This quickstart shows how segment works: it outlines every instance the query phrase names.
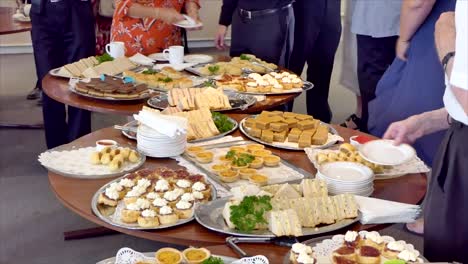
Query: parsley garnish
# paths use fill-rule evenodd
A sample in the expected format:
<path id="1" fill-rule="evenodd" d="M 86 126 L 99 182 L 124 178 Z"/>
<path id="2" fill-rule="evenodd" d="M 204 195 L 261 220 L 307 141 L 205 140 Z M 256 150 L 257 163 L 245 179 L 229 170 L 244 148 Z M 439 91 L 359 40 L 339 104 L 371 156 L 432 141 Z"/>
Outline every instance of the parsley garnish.
<path id="1" fill-rule="evenodd" d="M 158 82 L 159 81 L 163 82 L 168 83 L 173 81 L 173 79 L 169 77 L 164 77 L 166 78 L 158 78 Z"/>
<path id="2" fill-rule="evenodd" d="M 220 132 L 221 133 L 223 133 L 231 130 L 234 128 L 235 124 L 232 123 L 226 115 L 221 114 L 217 112 L 213 112 L 212 114 L 212 118 L 216 126 Z"/>
<path id="3" fill-rule="evenodd" d="M 98 56 L 95 57 L 99 64 L 100 64 L 107 61 L 112 61 L 114 60 L 113 57 L 112 57 L 107 53 L 102 54 L 104 55 Z"/>
<path id="4" fill-rule="evenodd" d="M 157 73 L 159 72 L 153 69 L 148 68 L 146 69 L 141 73 L 147 75 L 152 75 Z"/>
<path id="5" fill-rule="evenodd" d="M 224 264 L 223 260 L 222 259 L 218 257 L 210 256 L 210 257 L 202 262 L 202 264 Z"/>
<path id="6" fill-rule="evenodd" d="M 216 74 L 219 70 L 220 69 L 219 65 L 210 65 L 212 66 L 208 66 L 208 70 L 209 70 L 211 74 Z"/>
<path id="7" fill-rule="evenodd" d="M 250 61 L 251 58 L 247 55 L 245 54 L 241 54 L 239 58 L 242 60 L 246 60 Z"/>
<path id="8" fill-rule="evenodd" d="M 270 202 L 271 197 L 267 196 L 246 196 L 239 205 L 233 205 L 229 208 L 231 209 L 230 218 L 231 222 L 235 225 L 237 229 L 243 232 L 249 232 L 255 229 L 258 224 L 268 224 L 267 220 L 264 218 L 264 214 L 269 211 L 272 210 L 272 206 Z"/>

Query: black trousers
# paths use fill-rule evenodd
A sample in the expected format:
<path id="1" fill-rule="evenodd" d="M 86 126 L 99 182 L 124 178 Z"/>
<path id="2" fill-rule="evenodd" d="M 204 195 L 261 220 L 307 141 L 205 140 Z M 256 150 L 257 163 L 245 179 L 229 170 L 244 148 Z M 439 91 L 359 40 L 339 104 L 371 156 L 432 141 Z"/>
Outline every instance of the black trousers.
<path id="1" fill-rule="evenodd" d="M 281 66 L 286 67 L 290 57 L 293 41 L 294 17 L 292 8 L 287 8 L 276 13 L 248 19 L 243 19 L 237 9 L 234 13 L 232 23 L 232 36 L 230 52 L 230 57 L 238 56 L 244 53 L 254 55 L 261 59 Z"/>
<path id="2" fill-rule="evenodd" d="M 424 255 L 430 262 L 440 262 L 438 261 L 450 262 L 455 261 L 463 263 L 468 263 L 468 152 L 467 144 L 468 140 L 468 126 L 458 122 L 453 122 L 441 144 L 434 160 L 433 173 L 427 198 L 425 207 L 424 224 Z"/>
<path id="3" fill-rule="evenodd" d="M 307 73 L 307 80 L 314 84 L 314 88 L 307 92 L 307 113 L 325 122 L 331 122 L 332 114 L 328 102 L 329 88 L 331 76 L 333 68 L 335 54 L 338 46 L 341 34 L 341 29 L 340 0 L 297 0 L 293 5 L 294 9 L 295 23 L 294 44 L 289 66 L 292 71 L 299 75 L 302 73 L 306 61 L 308 66 Z"/>
<path id="4" fill-rule="evenodd" d="M 370 36 L 361 35 L 357 35 L 357 72 L 362 104 L 362 116 L 361 118 L 364 132 L 366 132 L 369 113 L 368 112 L 368 103 L 375 98 L 375 93 L 377 84 L 387 69 L 391 64 L 395 58 L 395 47 L 398 36 L 385 37 L 381 38 L 374 38 Z"/>
<path id="5" fill-rule="evenodd" d="M 58 2 L 51 2 L 47 0 L 42 0 L 42 2 L 32 6 L 31 15 L 32 29 L 31 33 L 37 74 L 41 89 L 42 87 L 42 79 L 50 70 L 95 54 L 95 40 L 94 17 L 90 0 L 86 1 L 70 0 L 62 0 Z M 83 135 L 88 134 L 91 130 L 91 122 L 90 112 L 69 106 L 67 111 L 65 105 L 50 98 L 44 92 L 43 97 L 43 115 L 47 147 L 52 148 L 69 142 Z"/>

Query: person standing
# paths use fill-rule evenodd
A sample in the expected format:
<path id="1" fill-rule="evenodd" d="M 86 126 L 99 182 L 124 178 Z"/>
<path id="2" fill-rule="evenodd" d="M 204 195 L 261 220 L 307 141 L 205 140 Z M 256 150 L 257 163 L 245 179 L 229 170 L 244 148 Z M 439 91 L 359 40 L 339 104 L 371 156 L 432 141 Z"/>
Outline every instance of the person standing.
<path id="1" fill-rule="evenodd" d="M 438 58 L 445 71 L 446 77 L 446 85 L 443 97 L 444 108 L 415 115 L 404 120 L 391 124 L 383 138 L 396 140 L 396 144 L 403 143 L 411 143 L 422 136 L 449 128 L 439 148 L 433 167 L 433 175 L 428 194 L 424 220 L 424 256 L 433 263 L 438 261 L 468 263 L 468 255 L 466 251 L 468 244 L 468 202 L 468 179 L 466 175 L 468 168 L 468 149 L 466 145 L 468 138 L 468 17 L 468 1 L 458 0 L 455 12 L 448 12 L 441 15 L 435 27 L 435 42 L 437 50 Z"/>
<path id="2" fill-rule="evenodd" d="M 232 25 L 232 32 L 230 52 L 230 57 L 239 56 L 244 53 L 248 54 L 252 54 L 263 60 L 282 66 L 286 67 L 291 53 L 293 40 L 294 18 L 292 7 L 293 0 L 223 0 L 219 21 L 218 31 L 215 38 L 216 47 L 221 50 L 227 48 L 224 42 L 228 26 Z"/>
<path id="3" fill-rule="evenodd" d="M 294 39 L 294 44 L 293 49 L 289 63 L 289 69 L 301 76 L 306 61 L 308 66 L 307 71 L 307 80 L 314 84 L 314 88 L 308 91 L 306 95 L 307 107 L 307 112 L 316 118 L 328 123 L 332 118 L 332 113 L 328 101 L 330 81 L 333 68 L 335 54 L 338 47 L 341 34 L 341 0 L 296 0 L 293 5 L 295 18 Z"/>
<path id="4" fill-rule="evenodd" d="M 41 87 L 43 78 L 50 70 L 95 54 L 95 34 L 93 9 L 89 0 L 32 0 L 31 15 L 32 30 L 31 32 L 37 76 Z M 47 148 L 52 148 L 69 142 L 90 132 L 91 128 L 90 112 L 70 106 L 66 109 L 65 105 L 53 99 L 43 93 L 43 116 Z"/>
<path id="5" fill-rule="evenodd" d="M 366 132 L 367 131 L 368 111 L 368 103 L 375 98 L 375 90 L 378 82 L 395 58 L 395 47 L 399 32 L 399 23 L 402 0 L 377 1 L 353 0 L 353 6 L 351 32 L 356 34 L 357 48 L 357 74 L 358 78 L 361 103 L 361 116 L 354 114 L 347 119 L 345 125 L 351 128 Z"/>

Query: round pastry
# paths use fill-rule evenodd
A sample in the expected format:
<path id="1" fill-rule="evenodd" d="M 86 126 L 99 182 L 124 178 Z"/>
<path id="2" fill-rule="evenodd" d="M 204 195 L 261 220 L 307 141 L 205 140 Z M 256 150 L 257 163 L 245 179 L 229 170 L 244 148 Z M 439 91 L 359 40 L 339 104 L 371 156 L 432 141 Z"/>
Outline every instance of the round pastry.
<path id="1" fill-rule="evenodd" d="M 168 191 L 164 193 L 163 198 L 167 201 L 169 206 L 174 207 L 178 201 L 178 198 L 181 196 L 175 191 Z"/>
<path id="2" fill-rule="evenodd" d="M 108 153 L 106 153 L 102 155 L 100 160 L 101 164 L 106 165 L 108 165 L 112 160 L 112 156 Z"/>
<path id="3" fill-rule="evenodd" d="M 316 160 L 319 165 L 323 164 L 327 162 L 328 162 L 328 158 L 327 154 L 322 153 L 318 153 L 316 156 Z"/>
<path id="4" fill-rule="evenodd" d="M 212 162 L 213 158 L 213 154 L 214 153 L 205 151 L 206 152 L 199 152 L 195 154 L 195 156 L 196 160 L 200 163 L 208 163 Z"/>
<path id="5" fill-rule="evenodd" d="M 105 147 L 100 151 L 102 154 L 109 153 L 112 151 L 112 148 L 108 146 L 106 147 Z"/>
<path id="6" fill-rule="evenodd" d="M 180 201 L 184 201 L 192 203 L 196 200 L 195 199 L 192 193 L 185 193 L 180 197 Z"/>
<path id="7" fill-rule="evenodd" d="M 268 177 L 264 175 L 260 174 L 256 174 L 249 176 L 249 181 L 254 184 L 261 186 L 266 185 L 268 182 Z"/>
<path id="8" fill-rule="evenodd" d="M 131 150 L 129 156 L 128 155 L 128 160 L 132 163 L 137 163 L 140 159 L 140 155 L 135 150 Z"/>
<path id="9" fill-rule="evenodd" d="M 264 160 L 262 159 L 264 158 L 256 157 L 255 158 L 249 165 L 250 168 L 255 169 L 259 169 L 263 167 Z"/>
<path id="10" fill-rule="evenodd" d="M 265 157 L 271 155 L 271 151 L 270 150 L 266 150 L 265 149 L 261 150 L 256 150 L 252 152 L 252 156 L 253 155 L 256 157 L 264 158 Z"/>
<path id="11" fill-rule="evenodd" d="M 122 148 L 120 151 L 120 154 L 125 158 L 123 159 L 128 160 L 131 150 L 132 149 L 126 148 Z"/>
<path id="12" fill-rule="evenodd" d="M 160 195 L 158 193 L 154 192 L 150 192 L 146 194 L 146 199 L 150 201 L 151 202 L 153 202 L 156 198 L 160 198 Z"/>
<path id="13" fill-rule="evenodd" d="M 247 151 L 251 153 L 256 150 L 262 150 L 266 147 L 264 145 L 258 144 L 248 144 L 250 145 L 246 145 L 246 147 L 245 147 Z"/>
<path id="14" fill-rule="evenodd" d="M 157 181 L 154 188 L 154 191 L 161 195 L 162 195 L 167 191 L 169 191 L 170 187 L 169 182 L 165 179 L 161 179 Z"/>
<path id="15" fill-rule="evenodd" d="M 204 197 L 203 193 L 196 191 L 194 191 L 191 193 L 193 197 L 195 200 L 195 202 L 200 202 L 205 200 L 209 200 L 208 199 Z"/>
<path id="16" fill-rule="evenodd" d="M 398 254 L 404 250 L 405 248 L 405 242 L 403 241 L 392 241 L 388 243 L 387 243 L 384 248 L 382 252 L 382 255 L 386 258 L 392 260 L 392 259 L 396 259 L 398 258 Z"/>
<path id="17" fill-rule="evenodd" d="M 168 205 L 168 201 L 163 198 L 155 198 L 152 203 L 150 208 L 155 211 L 159 213 L 160 208 L 161 208 Z"/>
<path id="18" fill-rule="evenodd" d="M 422 263 L 421 259 L 417 258 L 419 257 L 419 252 L 415 250 L 410 250 L 406 249 L 402 251 L 397 256 L 399 260 L 402 260 L 408 263 L 409 262 L 415 262 Z"/>
<path id="19" fill-rule="evenodd" d="M 193 204 L 189 202 L 185 201 L 180 201 L 176 203 L 175 208 L 175 213 L 178 215 L 179 219 L 187 219 L 192 217 L 193 215 Z"/>
<path id="20" fill-rule="evenodd" d="M 230 164 L 226 163 L 222 163 L 224 164 L 216 164 L 211 167 L 211 169 L 215 172 L 213 173 L 217 174 L 222 171 L 230 169 Z"/>
<path id="21" fill-rule="evenodd" d="M 123 163 L 120 158 L 114 158 L 109 164 L 109 168 L 110 170 L 115 172 L 116 171 L 120 170 L 120 169 L 123 164 Z"/>
<path id="22" fill-rule="evenodd" d="M 344 237 L 344 241 L 343 246 L 354 248 L 358 248 L 359 247 L 361 242 L 361 238 L 359 234 L 355 231 L 347 231 Z"/>
<path id="23" fill-rule="evenodd" d="M 197 146 L 191 146 L 186 149 L 187 154 L 191 157 L 195 157 L 196 153 L 197 153 L 201 152 L 205 150 L 203 147 Z"/>
<path id="24" fill-rule="evenodd" d="M 137 220 L 137 221 L 139 225 L 140 226 L 144 228 L 150 228 L 154 227 L 159 226 L 159 220 L 157 216 L 156 212 L 150 209 L 145 209 L 147 210 L 142 211 L 140 215 Z"/>
<path id="25" fill-rule="evenodd" d="M 248 168 L 243 168 L 245 169 L 241 169 L 239 170 L 240 178 L 243 179 L 249 179 L 249 175 L 250 176 L 257 173 L 257 170 L 256 169 Z"/>
<path id="26" fill-rule="evenodd" d="M 160 248 L 155 254 L 156 263 L 159 264 L 178 264 L 182 262 L 183 260 L 183 256 L 181 252 L 176 249 L 172 248 Z"/>
<path id="27" fill-rule="evenodd" d="M 238 146 L 234 146 L 229 149 L 230 151 L 241 152 L 245 152 L 248 150 L 244 147 Z"/>
<path id="28" fill-rule="evenodd" d="M 133 179 L 128 178 L 124 178 L 119 181 L 119 183 L 122 187 L 123 186 L 126 191 L 127 192 L 131 190 L 135 185 L 135 181 L 131 180 Z"/>
<path id="29" fill-rule="evenodd" d="M 332 256 L 332 258 L 336 258 L 334 257 L 345 259 L 352 261 L 357 261 L 357 255 L 355 249 L 350 247 L 343 246 L 333 251 Z"/>
<path id="30" fill-rule="evenodd" d="M 378 232 L 374 231 L 373 231 L 365 234 L 365 238 L 363 239 L 362 244 L 363 245 L 374 247 L 378 249 L 380 251 L 382 251 L 385 245 L 385 244 L 382 238 Z"/>
<path id="31" fill-rule="evenodd" d="M 96 165 L 101 164 L 101 160 L 102 154 L 101 152 L 93 152 L 92 154 L 91 152 L 90 160 L 91 164 L 92 164 Z"/>
<path id="32" fill-rule="evenodd" d="M 222 156 L 221 156 L 217 159 L 220 159 L 218 160 L 224 163 L 229 163 L 231 162 L 233 158 L 229 158 L 224 155 Z"/>
<path id="33" fill-rule="evenodd" d="M 210 251 L 204 248 L 195 248 L 189 247 L 182 252 L 185 262 L 189 264 L 197 264 L 201 263 L 210 257 L 211 255 Z"/>
<path id="34" fill-rule="evenodd" d="M 185 192 L 191 192 L 192 181 L 191 183 L 189 180 L 183 179 L 179 179 L 181 180 L 177 180 L 175 184 L 177 188 L 181 188 Z"/>
<path id="35" fill-rule="evenodd" d="M 335 160 L 335 161 L 339 159 L 338 154 L 333 152 L 332 152 L 327 155 L 329 160 L 329 161 L 334 160 Z"/>
<path id="36" fill-rule="evenodd" d="M 176 213 L 175 214 L 173 210 L 171 207 L 167 206 L 164 206 L 160 208 L 159 213 L 159 222 L 163 225 L 169 225 L 177 222 L 179 218 L 178 217 Z"/>
<path id="37" fill-rule="evenodd" d="M 309 263 L 314 264 L 316 261 L 313 256 L 312 248 L 309 246 L 305 245 L 301 243 L 296 243 L 292 245 L 290 253 L 290 262 L 294 264 L 305 263 Z"/>
<path id="38" fill-rule="evenodd" d="M 211 196 L 211 189 L 210 185 L 207 184 L 200 181 L 197 182 L 192 185 L 192 190 L 195 191 L 201 192 L 206 199 L 209 199 Z"/>
<path id="39" fill-rule="evenodd" d="M 273 155 L 268 155 L 270 156 L 263 157 L 264 163 L 265 166 L 270 167 L 275 167 L 279 165 L 281 159 L 280 158 L 280 157 Z"/>
<path id="40" fill-rule="evenodd" d="M 110 153 L 112 156 L 115 156 L 120 154 L 121 152 L 122 151 L 118 148 L 115 148 L 111 150 Z"/>
<path id="41" fill-rule="evenodd" d="M 371 246 L 363 245 L 357 251 L 357 259 L 358 263 L 363 264 L 380 264 L 381 260 L 381 254 L 379 249 Z"/>
<path id="42" fill-rule="evenodd" d="M 231 183 L 229 182 L 234 182 L 240 179 L 239 175 L 239 171 L 233 170 L 227 170 L 220 173 L 219 172 L 219 176 L 221 180 L 221 181 Z"/>
<path id="43" fill-rule="evenodd" d="M 249 164 L 238 165 L 236 164 L 231 164 L 231 170 L 238 171 L 242 169 L 248 168 L 249 166 Z"/>
<path id="44" fill-rule="evenodd" d="M 341 152 L 347 155 L 348 156 L 355 152 L 356 152 L 356 148 L 352 145 L 349 143 L 344 143 L 339 146 L 340 153 Z"/>
<path id="45" fill-rule="evenodd" d="M 140 215 L 140 208 L 136 203 L 132 203 L 127 205 L 126 206 L 121 212 L 121 221 L 125 223 L 133 223 L 137 222 L 138 218 Z"/>

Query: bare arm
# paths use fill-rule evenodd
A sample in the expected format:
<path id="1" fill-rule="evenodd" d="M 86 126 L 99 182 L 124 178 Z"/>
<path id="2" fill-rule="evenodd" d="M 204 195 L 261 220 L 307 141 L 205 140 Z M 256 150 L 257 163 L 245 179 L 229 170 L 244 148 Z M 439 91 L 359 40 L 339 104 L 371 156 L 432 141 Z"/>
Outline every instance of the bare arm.
<path id="1" fill-rule="evenodd" d="M 421 25 L 425 20 L 431 11 L 436 0 L 404 0 L 402 4 L 400 19 L 400 38 L 404 41 L 410 41 L 414 34 Z"/>
<path id="2" fill-rule="evenodd" d="M 162 8 L 148 7 L 137 3 L 133 3 L 130 7 L 128 11 L 128 16 L 136 18 L 146 18 L 148 17 L 162 20 L 169 24 L 186 19 L 182 15 L 172 8 Z"/>

